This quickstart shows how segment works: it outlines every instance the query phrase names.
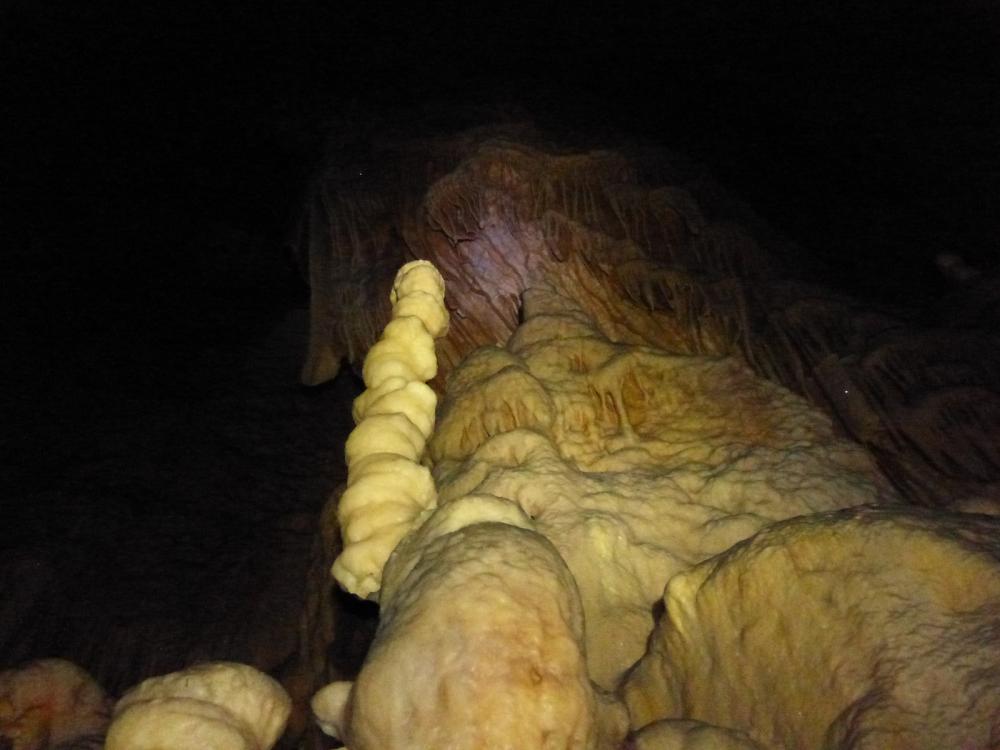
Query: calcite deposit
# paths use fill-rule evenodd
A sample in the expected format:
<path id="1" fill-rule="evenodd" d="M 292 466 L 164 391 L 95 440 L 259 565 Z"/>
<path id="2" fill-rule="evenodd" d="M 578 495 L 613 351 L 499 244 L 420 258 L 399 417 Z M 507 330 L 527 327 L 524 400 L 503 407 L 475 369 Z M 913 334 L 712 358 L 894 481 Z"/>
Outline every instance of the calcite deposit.
<path id="1" fill-rule="evenodd" d="M 392 153 L 397 169 L 356 189 L 321 183 L 305 221 L 315 306 L 307 382 L 328 378 L 344 357 L 369 376 L 360 359 L 387 318 L 388 265 L 412 256 L 433 261 L 445 283 L 450 326 L 434 346 L 437 375 L 427 383 L 440 397 L 432 433 L 394 402 L 359 422 L 367 451 L 376 452 L 383 424 L 389 453 L 433 476 L 433 494 L 419 513 L 366 515 L 360 495 L 346 503 L 352 527 L 391 542 L 365 561 L 364 589 L 382 608 L 378 634 L 357 681 L 333 683 L 317 693 L 312 706 L 320 725 L 355 750 L 431 748 L 735 749 L 1000 747 L 994 720 L 1000 600 L 993 585 L 1000 571 L 990 538 L 1000 531 L 988 516 L 913 511 L 914 505 L 992 512 L 999 473 L 995 334 L 981 331 L 919 333 L 895 311 L 866 310 L 848 298 L 785 276 L 795 252 L 703 176 L 659 153 L 564 152 L 509 135 L 470 134 Z M 943 583 L 954 568 L 962 585 L 989 579 L 973 596 L 948 596 Z M 334 299 L 356 300 L 361 316 L 338 315 Z M 363 452 L 348 445 L 348 461 L 364 466 Z M 413 508 L 408 487 L 393 488 Z"/>
<path id="2" fill-rule="evenodd" d="M 1000 524 L 992 517 L 933 513 L 917 510 L 857 509 L 804 517 L 773 525 L 744 543 L 671 579 L 664 596 L 664 611 L 646 655 L 630 675 L 624 691 L 634 727 L 674 715 L 741 729 L 766 748 L 849 748 L 853 750 L 939 750 L 943 748 L 996 748 L 1000 743 Z"/>
<path id="3" fill-rule="evenodd" d="M 755 743 L 742 733 L 690 720 L 661 720 L 650 724 L 631 736 L 624 750 L 761 750 L 761 746 Z"/>
<path id="4" fill-rule="evenodd" d="M 891 482 L 910 502 L 931 507 L 953 507 L 965 501 L 1000 509 L 1000 340 L 994 323 L 998 285 L 988 274 L 943 302 L 939 312 L 919 319 L 910 311 L 872 307 L 821 285 L 807 261 L 809 254 L 784 240 L 698 166 L 661 148 L 616 143 L 614 148 L 564 148 L 521 122 L 429 139 L 391 140 L 374 150 L 363 180 L 343 181 L 334 167 L 316 181 L 302 215 L 300 251 L 309 269 L 312 297 L 310 350 L 302 378 L 311 384 L 331 378 L 345 358 L 357 366 L 389 318 L 387 295 L 396 269 L 412 257 L 433 261 L 448 285 L 451 326 L 437 346 L 439 377 L 432 385 L 441 393 L 444 375 L 480 346 L 505 343 L 521 323 L 521 300 L 525 291 L 543 282 L 576 303 L 609 340 L 681 354 L 731 355 L 745 362 L 758 375 L 790 388 L 833 416 L 838 427 L 867 448 Z"/>
<path id="5" fill-rule="evenodd" d="M 344 739 L 350 748 L 451 748 L 455 750 L 482 748 L 603 748 L 625 733 L 627 721 L 622 707 L 597 691 L 589 680 L 583 649 L 584 614 L 571 574 L 556 550 L 512 504 L 496 498 L 468 497 L 439 509 L 413 542 L 400 548 L 387 566 L 380 633 L 354 686 L 336 683 L 317 694 L 313 708 L 328 730 Z"/>
<path id="6" fill-rule="evenodd" d="M 626 669 L 642 655 L 653 621 L 653 609 L 670 577 L 728 548 L 776 520 L 804 514 L 895 499 L 867 454 L 856 445 L 836 437 L 829 420 L 787 390 L 757 378 L 735 359 L 671 355 L 653 348 L 615 345 L 601 335 L 574 303 L 548 290 L 536 289 L 525 294 L 524 322 L 505 347 L 480 350 L 452 374 L 430 451 L 441 506 L 472 493 L 500 497 L 520 507 L 559 551 L 580 590 L 586 616 L 586 649 L 591 677 L 604 688 L 614 689 Z"/>
<path id="7" fill-rule="evenodd" d="M 889 748 L 994 747 L 999 740 L 1000 674 L 996 637 L 1000 612 L 1000 522 L 990 517 L 907 510 L 864 449 L 837 436 L 829 419 L 788 390 L 759 378 L 735 358 L 684 355 L 610 341 L 575 302 L 541 283 L 524 293 L 520 326 L 505 345 L 479 348 L 451 373 L 425 460 L 432 464 L 437 503 L 418 517 L 377 574 L 381 579 L 379 633 L 356 683 L 335 682 L 315 695 L 313 709 L 322 727 L 356 750 L 408 748 L 646 748 Z"/>
<path id="8" fill-rule="evenodd" d="M 390 296 L 393 316 L 377 343 L 369 351 L 362 370 L 366 389 L 355 401 L 353 411 L 357 425 L 346 440 L 345 453 L 349 485 L 340 498 L 336 515 L 343 532 L 344 549 L 333 565 L 333 575 L 345 590 L 362 597 L 376 594 L 381 586 L 382 567 L 395 546 L 418 522 L 420 514 L 436 505 L 435 489 L 428 469 L 421 464 L 427 440 L 433 430 L 437 397 L 425 382 L 434 378 L 438 367 L 433 341 L 447 330 L 448 316 L 443 304 L 444 284 L 435 267 L 423 260 L 404 265 L 396 276 Z"/>
<path id="9" fill-rule="evenodd" d="M 217 662 L 200 664 L 178 672 L 147 679 L 130 690 L 117 702 L 105 746 L 106 750 L 270 750 L 283 732 L 291 709 L 291 701 L 280 685 L 270 677 L 246 665 L 234 663 Z"/>

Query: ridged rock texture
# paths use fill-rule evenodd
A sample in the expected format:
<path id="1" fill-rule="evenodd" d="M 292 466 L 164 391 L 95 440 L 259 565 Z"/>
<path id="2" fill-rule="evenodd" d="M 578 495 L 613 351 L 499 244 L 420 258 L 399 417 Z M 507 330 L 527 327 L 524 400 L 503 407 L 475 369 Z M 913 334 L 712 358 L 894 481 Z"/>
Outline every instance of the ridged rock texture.
<path id="1" fill-rule="evenodd" d="M 419 523 L 420 515 L 437 504 L 433 479 L 423 462 L 426 443 L 433 431 L 437 398 L 426 382 L 435 377 L 437 368 L 434 340 L 446 331 L 448 318 L 443 304 L 444 284 L 435 268 L 426 261 L 414 261 L 403 266 L 397 274 L 390 297 L 393 317 L 377 343 L 367 353 L 362 374 L 367 388 L 354 402 L 353 411 L 357 425 L 346 440 L 345 453 L 348 470 L 347 487 L 336 505 L 344 546 L 331 571 L 343 589 L 360 597 L 375 596 L 381 586 L 382 569 L 397 543 Z"/>
<path id="2" fill-rule="evenodd" d="M 439 346 L 439 391 L 449 370 L 479 345 L 505 342 L 519 324 L 522 292 L 542 280 L 576 302 L 604 335 L 616 343 L 650 345 L 675 354 L 730 354 L 743 360 L 759 375 L 790 388 L 834 415 L 841 429 L 868 448 L 891 481 L 910 502 L 934 508 L 996 500 L 1000 475 L 1000 317 L 997 280 L 986 275 L 919 317 L 915 311 L 879 309 L 824 288 L 804 259 L 804 251 L 778 238 L 744 205 L 730 197 L 700 169 L 663 150 L 644 147 L 589 150 L 555 149 L 528 126 L 510 125 L 443 138 L 385 142 L 362 169 L 339 170 L 333 165 L 316 179 L 300 223 L 300 250 L 308 266 L 312 292 L 310 352 L 302 377 L 309 383 L 330 379 L 344 357 L 357 365 L 388 319 L 387 295 L 396 269 L 411 257 L 432 260 L 445 278 L 452 321 L 448 336 Z"/>
<path id="3" fill-rule="evenodd" d="M 432 261 L 445 279 L 451 328 L 437 343 L 440 414 L 426 454 L 437 486 L 438 507 L 403 539 L 384 569 L 380 631 L 356 683 L 333 683 L 313 700 L 321 724 L 355 750 L 431 747 L 612 748 L 997 747 L 995 630 L 1000 626 L 996 519 L 947 509 L 995 513 L 1000 470 L 996 343 L 985 281 L 956 331 L 921 329 L 910 312 L 875 310 L 804 280 L 793 250 L 697 170 L 660 150 L 562 151 L 547 146 L 529 130 L 514 128 L 386 147 L 360 175 L 319 179 L 302 225 L 313 288 L 312 329 L 306 382 L 332 377 L 344 358 L 356 367 L 388 317 L 387 293 L 395 265 L 414 257 Z M 949 594 L 944 583 L 953 572 L 961 581 L 986 580 L 976 593 Z M 551 635 L 558 654 L 536 649 Z"/>
<path id="4" fill-rule="evenodd" d="M 452 373 L 437 430 L 430 445 L 441 505 L 472 493 L 501 497 L 517 505 L 534 521 L 535 529 L 553 543 L 573 574 L 586 614 L 586 648 L 590 675 L 602 688 L 614 689 L 627 668 L 642 655 L 653 623 L 652 612 L 669 578 L 783 518 L 856 505 L 890 502 L 896 499 L 868 455 L 857 445 L 836 437 L 828 418 L 782 387 L 758 378 L 736 359 L 670 354 L 654 349 L 611 343 L 591 326 L 574 303 L 551 292 L 531 289 L 524 295 L 523 322 L 504 348 L 480 348 Z"/>
<path id="5" fill-rule="evenodd" d="M 859 509 L 800 518 L 771 526 L 747 542 L 672 579 L 664 595 L 665 610 L 647 654 L 630 676 L 624 691 L 634 727 L 678 715 L 717 725 L 739 727 L 765 747 L 909 750 L 945 748 L 994 748 L 1000 746 L 1000 528 L 995 519 L 968 514 L 935 515 L 922 510 Z"/>
<path id="6" fill-rule="evenodd" d="M 178 672 L 147 679 L 129 691 L 117 702 L 105 746 L 106 750 L 241 750 L 270 750 L 283 732 L 291 709 L 291 699 L 274 679 L 244 664 L 221 662 L 200 664 Z"/>

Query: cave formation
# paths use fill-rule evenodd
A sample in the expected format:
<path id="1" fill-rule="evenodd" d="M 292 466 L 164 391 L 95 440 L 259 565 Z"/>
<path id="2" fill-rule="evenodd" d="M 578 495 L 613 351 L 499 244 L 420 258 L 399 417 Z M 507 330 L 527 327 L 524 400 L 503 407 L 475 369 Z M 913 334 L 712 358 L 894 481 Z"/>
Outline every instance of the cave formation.
<path id="1" fill-rule="evenodd" d="M 527 672 L 538 680 L 498 694 L 518 673 L 468 646 L 452 674 L 417 673 L 413 713 L 428 730 L 423 748 L 455 730 L 457 747 L 574 747 L 941 747 L 960 726 L 970 747 L 997 747 L 1000 731 L 983 719 L 996 695 L 997 545 L 1000 462 L 1000 362 L 996 280 L 986 273 L 941 302 L 934 326 L 907 310 L 879 308 L 826 288 L 802 255 L 696 165 L 662 149 L 626 144 L 597 148 L 553 144 L 529 126 L 516 123 L 448 135 L 377 143 L 362 171 L 327 163 L 311 184 L 295 239 L 311 287 L 310 334 L 302 381 L 314 385 L 333 380 L 345 365 L 363 375 L 365 358 L 392 317 L 391 289 L 399 267 L 415 259 L 430 261 L 442 273 L 449 324 L 435 344 L 435 371 L 416 377 L 439 403 L 435 430 L 411 463 L 434 473 L 434 506 L 405 517 L 407 537 L 385 567 L 389 591 L 364 590 L 392 615 L 362 674 L 365 701 L 394 690 L 414 651 L 452 658 L 450 639 L 422 640 L 447 629 L 453 614 L 476 636 L 484 607 L 498 613 L 498 628 L 481 636 L 497 650 L 521 647 L 523 609 L 503 610 L 510 591 L 464 585 L 466 571 L 476 577 L 476 548 L 497 567 L 525 556 L 518 598 L 546 600 L 535 615 L 553 639 L 539 638 Z M 279 620 L 280 648 L 242 634 L 244 659 L 279 677 L 295 704 L 291 727 L 279 747 L 326 747 L 305 711 L 311 695 L 328 683 L 316 706 L 326 729 L 356 738 L 356 749 L 402 747 L 410 737 L 382 715 L 343 716 L 347 682 L 359 676 L 343 652 L 361 648 L 351 629 L 353 605 L 331 591 L 330 569 L 343 550 L 336 491 L 314 531 L 302 597 L 289 596 Z M 795 684 L 828 668 L 839 652 L 808 649 L 824 616 L 837 621 L 835 642 L 855 654 L 828 683 Z M 951 663 L 897 668 L 891 666 L 936 649 Z M 915 737 L 898 717 L 907 710 L 932 728 Z M 755 596 L 774 617 L 751 633 Z M 781 651 L 773 661 L 740 651 L 733 643 Z M 865 606 L 851 591 L 875 597 L 862 623 L 847 616 Z M 419 702 L 425 683 L 437 678 L 440 701 Z M 954 702 L 930 700 L 953 683 L 965 686 Z M 541 695 L 554 709 L 520 720 Z M 448 697 L 448 684 L 466 679 L 468 692 Z M 461 730 L 479 711 L 483 734 Z M 782 551 L 757 565 L 761 547 Z M 906 623 L 918 623 L 919 636 L 907 639 Z M 822 711 L 815 696 L 836 696 Z M 491 674 L 485 687 L 469 675 Z M 885 669 L 866 671 L 866 658 Z"/>
<path id="2" fill-rule="evenodd" d="M 901 309 L 879 309 L 824 287 L 813 278 L 800 249 L 776 236 L 748 207 L 728 195 L 710 176 L 681 158 L 653 148 L 559 152 L 545 149 L 532 132 L 510 125 L 509 132 L 491 131 L 390 146 L 375 153 L 362 178 L 330 168 L 315 184 L 301 222 L 301 252 L 306 256 L 312 290 L 310 348 L 302 379 L 320 383 L 335 375 L 342 359 L 358 364 L 388 318 L 388 291 L 397 267 L 410 258 L 428 258 L 443 272 L 453 317 L 448 335 L 439 345 L 438 392 L 451 369 L 478 346 L 505 342 L 520 324 L 522 292 L 542 279 L 578 304 L 612 342 L 656 347 L 670 353 L 735 356 L 761 376 L 794 391 L 831 415 L 844 433 L 867 448 L 891 482 L 912 504 L 943 508 L 996 495 L 1000 402 L 992 389 L 999 368 L 993 277 L 942 301 L 935 326 L 915 322 Z"/>
<path id="3" fill-rule="evenodd" d="M 663 151 L 559 149 L 517 126 L 392 146 L 375 156 L 359 181 L 329 171 L 317 181 L 300 228 L 313 292 L 306 383 L 331 378 L 344 360 L 358 367 L 388 319 L 402 314 L 388 305 L 395 268 L 412 258 L 430 260 L 443 276 L 451 326 L 437 343 L 438 368 L 424 373 L 442 399 L 433 435 L 405 443 L 406 458 L 432 468 L 438 497 L 396 513 L 378 492 L 365 533 L 345 533 L 345 556 L 384 533 L 396 550 L 369 557 L 363 594 L 381 602 L 381 628 L 357 683 L 332 682 L 313 705 L 328 730 L 355 747 L 617 747 L 626 740 L 639 747 L 890 747 L 997 746 L 993 692 L 1000 676 L 995 656 L 1000 409 L 994 308 L 986 279 L 933 327 L 921 326 L 903 310 L 874 309 L 814 282 L 792 248 L 697 168 Z M 350 524 L 365 514 L 353 499 Z M 358 578 L 337 576 L 350 590 Z"/>

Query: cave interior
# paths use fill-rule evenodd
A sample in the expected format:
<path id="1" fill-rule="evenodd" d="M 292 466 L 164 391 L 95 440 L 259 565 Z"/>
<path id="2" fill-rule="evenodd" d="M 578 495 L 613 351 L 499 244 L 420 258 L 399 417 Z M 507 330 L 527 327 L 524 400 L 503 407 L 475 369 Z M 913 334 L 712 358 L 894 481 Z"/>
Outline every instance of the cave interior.
<path id="1" fill-rule="evenodd" d="M 342 547 L 331 499 L 349 478 L 344 453 L 365 357 L 390 317 L 389 290 L 399 266 L 415 258 L 432 258 L 446 278 L 451 328 L 437 343 L 436 395 L 478 346 L 507 346 L 511 381 L 494 385 L 497 401 L 546 381 L 532 355 L 530 321 L 548 315 L 592 321 L 602 346 L 650 347 L 676 355 L 736 358 L 759 379 L 786 389 L 827 416 L 833 439 L 863 447 L 886 491 L 923 514 L 1000 515 L 1000 69 L 1000 14 L 991 3 L 667 3 L 583 9 L 561 1 L 482 7 L 448 2 L 434 9 L 363 4 L 76 6 L 12 0 L 4 5 L 5 335 L 0 512 L 0 672 L 51 656 L 83 666 L 113 698 L 144 679 L 211 660 L 248 663 L 279 681 L 294 701 L 282 748 L 338 747 L 316 729 L 307 700 L 323 683 L 357 676 L 378 622 L 378 606 L 333 587 L 328 568 Z M 640 363 L 619 396 L 601 402 L 643 440 L 663 426 L 629 401 L 653 366 Z M 479 445 L 470 420 L 461 439 L 430 444 L 438 474 L 461 486 L 459 466 Z M 524 400 L 482 434 L 541 424 Z M 589 350 L 569 354 L 577 369 L 613 367 Z M 601 460 L 578 445 L 563 452 L 583 466 Z M 459 421 L 450 403 L 438 423 Z"/>

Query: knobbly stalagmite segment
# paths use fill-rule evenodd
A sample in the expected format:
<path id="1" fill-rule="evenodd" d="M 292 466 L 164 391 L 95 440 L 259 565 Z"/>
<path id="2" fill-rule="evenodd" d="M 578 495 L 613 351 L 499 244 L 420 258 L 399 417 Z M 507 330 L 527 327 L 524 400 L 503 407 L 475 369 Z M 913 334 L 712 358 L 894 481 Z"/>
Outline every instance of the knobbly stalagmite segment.
<path id="1" fill-rule="evenodd" d="M 382 569 L 387 558 L 402 537 L 418 524 L 420 513 L 436 506 L 436 494 L 429 470 L 421 464 L 427 439 L 433 430 L 437 398 L 426 382 L 434 378 L 438 370 L 433 341 L 447 330 L 448 316 L 443 304 L 444 284 L 436 269 L 426 261 L 415 261 L 402 267 L 397 275 L 391 294 L 392 318 L 379 340 L 369 351 L 362 370 L 366 389 L 354 402 L 354 415 L 357 425 L 348 438 L 345 451 L 348 470 L 348 486 L 338 502 L 338 520 L 343 532 L 344 548 L 334 565 L 333 574 L 345 590 L 362 597 L 376 594 L 381 585 Z"/>

